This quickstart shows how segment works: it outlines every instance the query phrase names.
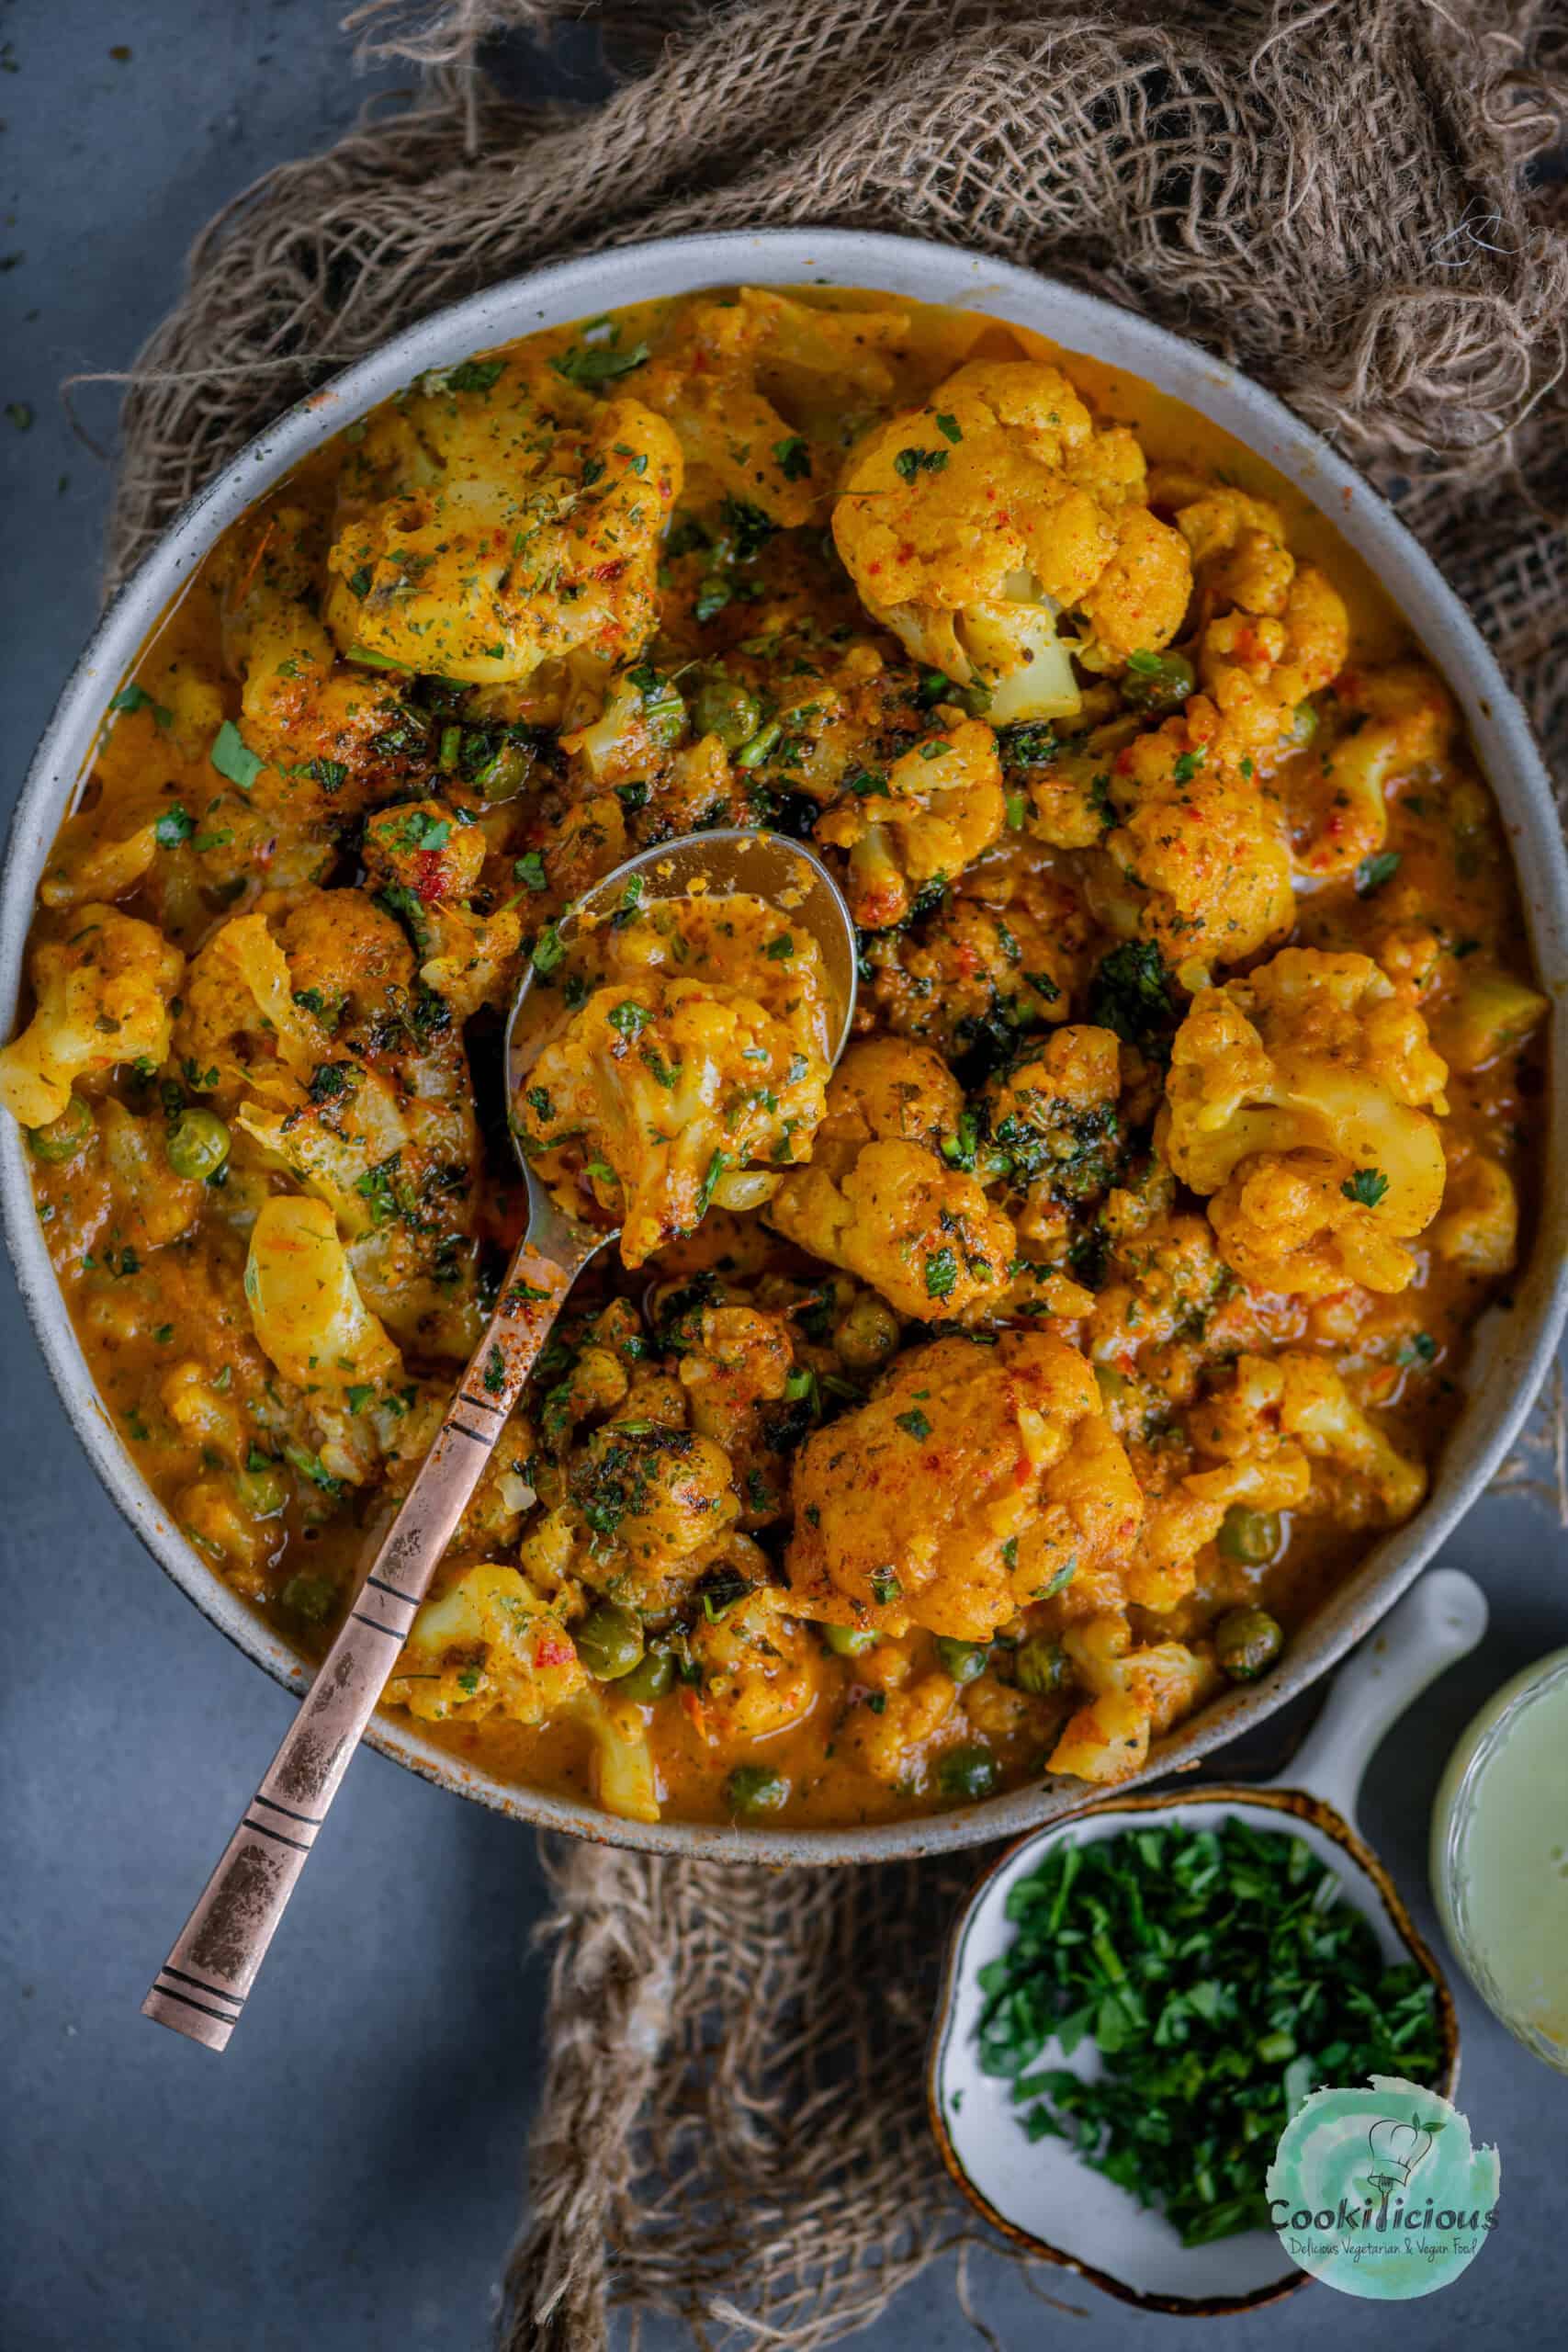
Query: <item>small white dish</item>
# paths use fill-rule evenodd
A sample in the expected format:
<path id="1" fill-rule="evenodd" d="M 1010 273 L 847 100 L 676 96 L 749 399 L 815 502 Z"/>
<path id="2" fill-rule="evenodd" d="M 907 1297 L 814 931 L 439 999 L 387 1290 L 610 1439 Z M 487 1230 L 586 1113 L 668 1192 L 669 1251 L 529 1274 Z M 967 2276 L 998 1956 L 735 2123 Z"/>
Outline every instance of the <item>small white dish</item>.
<path id="1" fill-rule="evenodd" d="M 980 1883 L 952 1930 L 928 2057 L 927 2106 L 940 2154 L 957 2186 L 987 2221 L 1032 2254 L 1075 2271 L 1117 2297 L 1148 2310 L 1198 2317 L 1247 2309 L 1289 2292 L 1305 2278 L 1271 2231 L 1252 2231 L 1189 2249 L 1157 2208 L 1145 2208 L 1087 2165 L 1066 2139 L 1027 2139 L 1008 2081 L 982 2072 L 977 2030 L 986 2004 L 978 1972 L 1005 1952 L 1015 1932 L 1005 1913 L 1009 1893 L 1064 1838 L 1086 1842 L 1173 1821 L 1200 1829 L 1239 1815 L 1259 1830 L 1298 1835 L 1339 1878 L 1345 1895 L 1369 1920 L 1390 1962 L 1414 1959 L 1434 1981 L 1444 2060 L 1438 2088 L 1451 2097 L 1459 2075 L 1458 2028 L 1451 1997 L 1440 1969 L 1355 1823 L 1355 1803 L 1366 1765 L 1386 1731 L 1438 1674 L 1477 1645 L 1486 1626 L 1486 1603 L 1474 1581 L 1458 1570 L 1437 1566 L 1423 1577 L 1338 1676 L 1315 1726 L 1292 1762 L 1289 1785 L 1201 1787 L 1179 1793 L 1114 1794 L 1093 1800 L 1014 1845 Z M 1086 2042 L 1067 2063 L 1079 2074 L 1092 2071 L 1099 2054 Z"/>

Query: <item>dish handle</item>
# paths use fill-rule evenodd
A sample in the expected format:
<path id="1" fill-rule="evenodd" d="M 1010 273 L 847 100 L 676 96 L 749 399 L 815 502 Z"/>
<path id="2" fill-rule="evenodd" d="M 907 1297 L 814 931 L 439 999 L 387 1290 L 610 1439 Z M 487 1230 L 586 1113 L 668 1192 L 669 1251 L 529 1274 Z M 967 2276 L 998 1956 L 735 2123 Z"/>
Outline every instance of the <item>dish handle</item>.
<path id="1" fill-rule="evenodd" d="M 1426 1571 L 1337 1675 L 1316 1721 L 1286 1771 L 1266 1785 L 1299 1789 L 1327 1803 L 1358 1829 L 1357 1803 L 1366 1767 L 1388 1729 L 1442 1671 L 1475 1648 L 1485 1632 L 1489 1611 L 1483 1591 L 1470 1576 L 1456 1568 L 1438 1566 Z"/>

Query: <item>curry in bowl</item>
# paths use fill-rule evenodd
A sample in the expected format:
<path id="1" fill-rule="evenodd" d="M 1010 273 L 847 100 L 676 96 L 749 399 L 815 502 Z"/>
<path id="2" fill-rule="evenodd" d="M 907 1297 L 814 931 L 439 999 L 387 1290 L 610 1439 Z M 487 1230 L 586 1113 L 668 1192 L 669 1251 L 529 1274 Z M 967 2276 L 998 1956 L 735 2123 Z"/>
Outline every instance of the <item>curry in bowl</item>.
<path id="1" fill-rule="evenodd" d="M 427 376 L 310 458 L 215 548 L 111 703 L 97 755 L 39 884 L 26 1026 L 0 1056 L 0 1099 L 29 1132 L 39 1217 L 107 1411 L 198 1553 L 308 1654 L 347 1607 L 367 1527 L 409 1487 L 525 1214 L 513 1137 L 560 1204 L 620 1230 L 576 1295 L 398 1660 L 387 1701 L 487 1772 L 645 1817 L 863 1823 L 962 1803 L 1050 1772 L 1111 1783 L 1228 1679 L 1257 1677 L 1373 1536 L 1415 1512 L 1460 1397 L 1472 1325 L 1506 1291 L 1538 1161 L 1540 1021 L 1504 833 L 1446 689 L 1327 523 L 1250 453 L 1149 388 L 989 319 L 878 298 L 741 289 L 684 298 L 543 334 Z M 769 828 L 809 841 L 840 876 L 862 938 L 856 1034 L 830 1078 L 810 939 L 782 906 L 627 903 L 580 939 L 566 910 L 632 853 L 714 825 Z M 509 1102 L 500 1033 L 525 963 L 558 1010 L 547 1055 Z"/>

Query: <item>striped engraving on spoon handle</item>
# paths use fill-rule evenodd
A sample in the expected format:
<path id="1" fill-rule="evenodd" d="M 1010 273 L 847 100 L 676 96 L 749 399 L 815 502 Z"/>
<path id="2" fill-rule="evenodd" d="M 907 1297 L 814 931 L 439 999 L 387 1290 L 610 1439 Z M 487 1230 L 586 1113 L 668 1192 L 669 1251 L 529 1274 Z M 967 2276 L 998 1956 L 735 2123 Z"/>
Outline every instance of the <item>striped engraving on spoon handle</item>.
<path id="1" fill-rule="evenodd" d="M 142 2014 L 216 2051 L 224 2049 L 336 1790 L 386 1685 L 434 1569 L 461 1518 L 574 1279 L 600 1238 L 585 1235 L 557 1261 L 525 1239 L 513 1261 L 498 1304 L 428 1454 L 374 1555 L 346 1616 L 275 1758 L 142 2006 Z"/>

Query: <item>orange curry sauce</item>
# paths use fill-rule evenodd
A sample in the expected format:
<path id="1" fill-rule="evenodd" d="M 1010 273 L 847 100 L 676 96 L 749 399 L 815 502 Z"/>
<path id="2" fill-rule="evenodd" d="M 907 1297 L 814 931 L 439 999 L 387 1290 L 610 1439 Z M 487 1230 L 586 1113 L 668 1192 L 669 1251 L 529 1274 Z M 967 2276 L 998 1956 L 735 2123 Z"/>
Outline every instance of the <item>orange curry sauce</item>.
<path id="1" fill-rule="evenodd" d="M 1137 1764 L 1098 1702 L 1143 1710 L 1145 1740 L 1219 1686 L 1215 1625 L 1257 1602 L 1289 1633 L 1419 1491 L 1461 1403 L 1470 1332 L 1529 1237 L 1541 1081 L 1524 931 L 1503 826 L 1439 687 L 1383 768 L 1374 846 L 1351 857 L 1334 756 L 1378 722 L 1388 669 L 1420 660 L 1386 597 L 1322 515 L 1250 452 L 1148 386 L 995 322 L 848 292 L 785 301 L 699 295 L 546 334 L 449 371 L 320 449 L 214 548 L 125 682 L 41 886 L 33 942 L 36 1002 L 88 1043 L 55 1052 L 70 1106 L 31 1094 L 37 1201 L 61 1283 L 107 1412 L 143 1474 L 210 1566 L 309 1657 L 339 1621 L 373 1509 L 406 1488 L 523 1213 L 499 1083 L 500 1024 L 522 963 L 582 888 L 640 844 L 709 823 L 765 823 L 813 839 L 848 879 L 863 932 L 859 1038 L 902 1040 L 946 1067 L 931 1108 L 835 1103 L 815 1147 L 833 1199 L 717 1206 L 633 1276 L 608 1261 L 581 1287 L 443 1577 L 481 1562 L 518 1570 L 551 1638 L 515 1658 L 479 1618 L 397 1686 L 442 1747 L 505 1781 L 594 1793 L 600 1706 L 633 1707 L 667 1816 L 852 1824 L 946 1806 L 1043 1772 L 1066 1728 L 1100 1779 Z M 1274 503 L 1291 557 L 1325 576 L 1348 615 L 1347 654 L 1238 779 L 1293 862 L 1294 917 L 1236 957 L 1217 931 L 1149 912 L 1159 887 L 1114 849 L 1143 790 L 1140 743 L 1184 712 L 1148 699 L 1149 651 L 1076 664 L 1084 708 L 1035 728 L 993 722 L 984 678 L 945 679 L 864 609 L 834 501 L 883 419 L 919 410 L 896 469 L 913 500 L 958 476 L 958 407 L 922 401 L 964 365 L 1058 366 L 1105 427 L 1128 427 L 1149 467 L 1148 509 L 1190 549 L 1191 605 L 1162 646 L 1210 678 L 1203 632 L 1229 616 L 1232 674 L 1268 675 L 1285 590 L 1244 591 L 1232 495 Z M 1173 1032 L 1203 981 L 1241 983 L 1287 946 L 1371 956 L 1447 1062 L 1444 1204 L 1408 1241 L 1413 1280 L 1280 1285 L 1223 1262 L 1204 1193 L 1171 1177 L 1158 1123 Z M 1203 1519 L 1183 1481 L 1216 1468 L 1203 1432 L 1245 1359 L 1312 1358 L 1412 1473 L 1399 1501 L 1355 1439 L 1320 1442 L 1300 1503 L 1228 1513 L 1138 1598 L 1115 1538 L 1052 1536 L 1052 1573 L 995 1616 L 970 1576 L 979 1538 L 961 1512 L 997 1471 L 990 1402 L 946 1419 L 907 1361 L 918 1348 L 1025 1351 L 1043 1336 L 1062 1352 L 1017 1372 L 1047 1451 L 1105 1423 L 1147 1509 Z M 472 589 L 444 544 L 404 570 L 405 603 L 385 597 L 386 499 L 440 474 L 520 463 L 492 423 L 519 379 L 534 385 L 529 464 L 556 433 L 574 452 L 550 528 L 597 487 L 616 491 L 580 577 L 540 564 L 537 667 L 485 684 L 482 636 L 410 616 Z M 245 1283 L 261 1204 L 301 1189 L 331 1203 L 364 1305 L 390 1337 L 360 1380 L 289 1379 L 260 1341 Z M 790 1548 L 805 1453 L 871 1408 L 888 1379 L 903 1383 L 888 1430 L 815 1454 L 809 1483 L 852 1555 L 855 1498 L 897 1527 L 941 1523 L 956 1598 L 942 1641 L 894 1558 L 862 1581 Z M 829 1238 L 859 1148 L 894 1132 L 934 1187 L 965 1177 L 923 1259 L 877 1221 L 926 1211 L 869 1204 L 860 1241 Z M 120 998 L 62 1000 L 107 910 L 152 927 L 179 955 L 146 973 L 152 1053 Z M 1006 1076 L 1067 1033 L 1098 1032 L 1057 1072 L 1076 1113 L 1010 1163 L 998 1136 Z M 642 1623 L 642 1699 L 569 1662 L 587 1611 L 606 1607 Z M 933 815 L 886 777 L 918 752 L 941 764 L 959 870 L 931 873 Z M 1155 990 L 1150 1022 L 1104 981 L 1105 958 L 1132 946 Z M 1021 1453 L 1018 1487 L 1070 1518 L 1056 1470 Z M 1260 1449 L 1296 1441 L 1267 1396 L 1253 1415 Z M 1010 1220 L 1028 1275 L 987 1255 L 997 1219 Z M 640 611 L 624 549 L 654 530 Z M 451 650 L 422 671 L 400 624 Z M 1380 1172 L 1357 1166 L 1330 1183 L 1353 1203 Z"/>

